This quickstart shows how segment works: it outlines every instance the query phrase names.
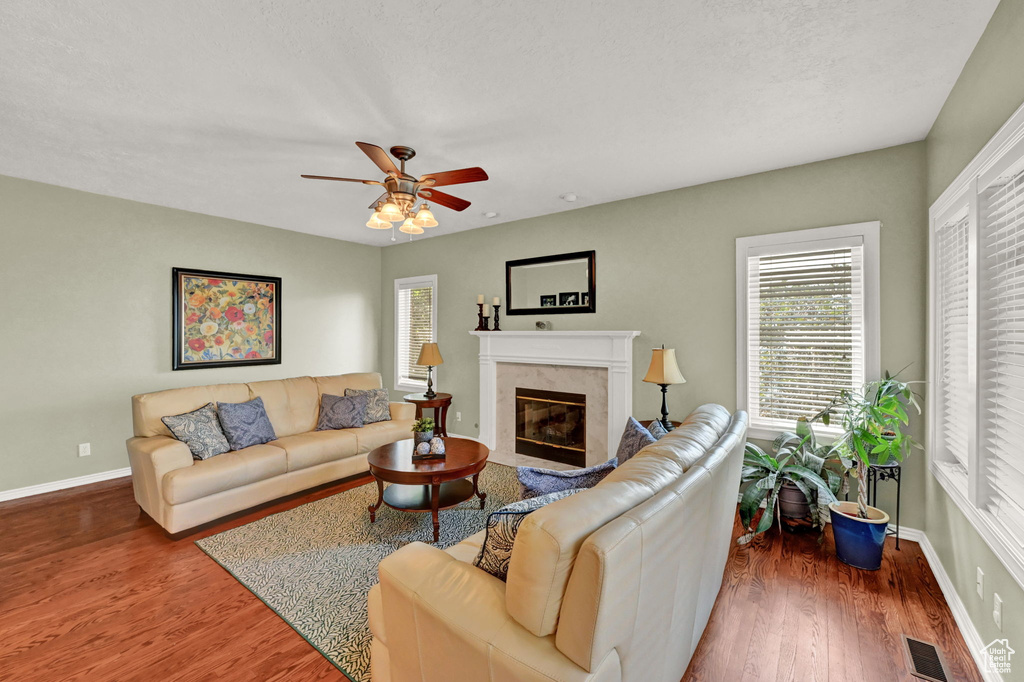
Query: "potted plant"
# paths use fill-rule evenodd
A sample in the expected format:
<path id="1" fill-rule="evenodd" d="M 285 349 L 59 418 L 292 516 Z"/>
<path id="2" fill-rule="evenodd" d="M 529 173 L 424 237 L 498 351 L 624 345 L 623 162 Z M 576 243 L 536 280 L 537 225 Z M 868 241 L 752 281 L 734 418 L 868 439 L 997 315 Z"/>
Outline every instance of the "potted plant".
<path id="1" fill-rule="evenodd" d="M 828 504 L 834 501 L 844 482 L 840 470 L 841 464 L 828 445 L 818 445 L 811 423 L 802 418 L 797 421 L 796 431 L 782 433 L 773 442 L 771 455 L 754 443 L 746 443 L 741 483 L 749 484 L 741 498 L 739 510 L 742 523 L 747 532 L 737 542 L 746 544 L 757 535 L 766 531 L 772 526 L 777 511 L 781 527 L 781 517 L 798 518 L 809 518 L 813 527 L 823 529 Z M 755 527 L 754 519 L 763 502 L 765 509 Z"/>
<path id="2" fill-rule="evenodd" d="M 902 462 L 905 452 L 912 448 L 922 449 L 921 445 L 903 431 L 909 424 L 908 408 L 921 412 L 916 394 L 910 388 L 911 382 L 904 382 L 886 372 L 883 379 L 866 383 L 858 390 L 844 390 L 819 415 L 823 424 L 829 425 L 833 416 L 840 416 L 843 433 L 833 444 L 832 449 L 858 481 L 857 502 L 834 502 L 829 505 L 837 555 L 840 560 L 852 566 L 868 570 L 879 570 L 889 520 L 888 513 L 867 504 L 868 484 L 868 469 L 871 465 L 884 464 L 890 461 Z"/>
<path id="3" fill-rule="evenodd" d="M 428 442 L 433 438 L 435 423 L 434 419 L 427 417 L 423 417 L 415 421 L 411 429 L 414 434 L 414 441 L 416 445 L 423 442 Z"/>

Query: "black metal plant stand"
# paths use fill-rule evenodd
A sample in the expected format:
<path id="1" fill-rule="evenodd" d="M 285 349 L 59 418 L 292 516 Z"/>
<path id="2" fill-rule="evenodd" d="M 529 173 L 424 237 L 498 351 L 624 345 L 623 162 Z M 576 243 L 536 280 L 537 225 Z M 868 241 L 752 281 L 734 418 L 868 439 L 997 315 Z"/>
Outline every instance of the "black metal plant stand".
<path id="1" fill-rule="evenodd" d="M 901 478 L 902 468 L 899 462 L 892 461 L 885 464 L 873 464 L 869 466 L 867 475 L 868 493 L 868 505 L 877 507 L 877 482 L 890 480 L 895 481 L 897 489 L 896 502 L 895 530 L 890 526 L 887 530 L 887 535 L 896 537 L 895 547 L 898 551 L 900 547 L 900 514 L 901 492 Z M 846 499 L 849 500 L 849 492 L 846 492 Z"/>

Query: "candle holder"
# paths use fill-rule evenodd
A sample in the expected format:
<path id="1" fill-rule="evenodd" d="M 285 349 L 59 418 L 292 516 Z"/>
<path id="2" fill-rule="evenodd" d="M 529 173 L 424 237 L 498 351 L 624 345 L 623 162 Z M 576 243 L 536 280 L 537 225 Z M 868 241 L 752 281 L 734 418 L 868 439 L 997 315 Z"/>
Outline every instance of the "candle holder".
<path id="1" fill-rule="evenodd" d="M 488 318 L 484 318 L 483 313 L 483 304 L 478 302 L 478 325 L 474 331 L 486 331 L 486 322 L 484 321 Z"/>
<path id="2" fill-rule="evenodd" d="M 494 326 L 493 331 L 501 331 L 499 324 L 499 312 L 501 305 L 499 304 L 493 304 L 494 312 Z"/>
<path id="3" fill-rule="evenodd" d="M 482 331 L 490 331 L 489 327 L 488 326 L 490 317 L 486 316 L 482 316 L 482 329 L 479 330 Z"/>

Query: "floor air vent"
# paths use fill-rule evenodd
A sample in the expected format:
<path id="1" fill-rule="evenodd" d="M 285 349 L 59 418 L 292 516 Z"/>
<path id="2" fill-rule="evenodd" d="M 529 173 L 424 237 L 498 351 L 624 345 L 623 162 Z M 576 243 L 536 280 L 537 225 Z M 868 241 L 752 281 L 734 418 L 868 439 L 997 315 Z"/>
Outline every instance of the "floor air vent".
<path id="1" fill-rule="evenodd" d="M 949 680 L 940 651 L 934 644 L 902 635 L 904 647 L 911 673 L 916 677 L 933 682 L 948 682 Z"/>

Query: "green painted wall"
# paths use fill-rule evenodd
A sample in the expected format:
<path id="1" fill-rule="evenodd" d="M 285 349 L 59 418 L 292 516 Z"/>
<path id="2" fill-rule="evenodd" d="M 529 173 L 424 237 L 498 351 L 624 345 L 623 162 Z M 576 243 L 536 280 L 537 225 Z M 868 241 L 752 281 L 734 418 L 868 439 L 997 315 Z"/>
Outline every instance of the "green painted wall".
<path id="1" fill-rule="evenodd" d="M 927 202 L 932 203 L 970 162 L 988 141 L 1024 101 L 1024 0 L 1002 0 L 951 92 L 927 138 Z M 983 640 L 987 643 L 999 637 L 1009 637 L 1011 647 L 1024 653 L 1024 592 L 930 473 L 927 478 L 925 530 Z M 992 618 L 994 592 L 1004 599 L 1002 632 L 997 629 Z M 1024 680 L 1024 657 L 1018 652 L 1012 674 L 1003 676 L 1005 681 Z M 985 572 L 984 599 L 976 595 L 975 580 L 977 566 Z"/>
<path id="2" fill-rule="evenodd" d="M 659 388 L 640 381 L 650 360 L 650 349 L 663 343 L 674 348 L 687 384 L 670 387 L 670 412 L 680 418 L 702 402 L 718 402 L 733 409 L 736 399 L 735 315 L 735 238 L 743 236 L 874 220 L 882 220 L 882 362 L 894 370 L 909 365 L 907 378 L 924 378 L 926 217 L 924 201 L 924 144 L 918 143 L 841 158 L 392 246 L 383 251 L 382 312 L 382 363 L 393 389 L 394 278 L 428 274 L 438 274 L 438 340 L 446 362 L 439 370 L 438 388 L 455 395 L 448 430 L 469 435 L 478 434 L 478 341 L 467 332 L 476 326 L 476 294 L 504 297 L 504 261 L 578 250 L 597 250 L 597 314 L 503 317 L 503 329 L 533 329 L 537 319 L 549 319 L 556 329 L 641 330 L 634 344 L 634 415 L 655 417 L 660 407 Z M 909 462 L 904 491 L 903 523 L 914 528 L 923 525 L 923 458 Z M 892 496 L 880 489 L 883 507 L 893 508 Z M 636 218 L 645 213 L 657 218 L 640 224 Z M 454 422 L 454 411 L 462 412 L 462 422 Z"/>
<path id="3" fill-rule="evenodd" d="M 927 137 L 927 205 L 933 203 L 938 197 L 1021 105 L 1024 98 L 1024 0 L 1002 0 L 954 86 Z"/>
<path id="4" fill-rule="evenodd" d="M 4 358 L 0 378 L 0 491 L 116 469 L 129 466 L 124 441 L 131 436 L 130 395 L 180 386 L 371 370 L 379 367 L 380 249 L 0 176 L 0 242 L 4 258 L 0 278 L 0 358 Z M 283 361 L 280 365 L 171 372 L 171 268 L 175 266 L 282 276 Z M 91 442 L 93 455 L 79 459 L 77 443 Z"/>

